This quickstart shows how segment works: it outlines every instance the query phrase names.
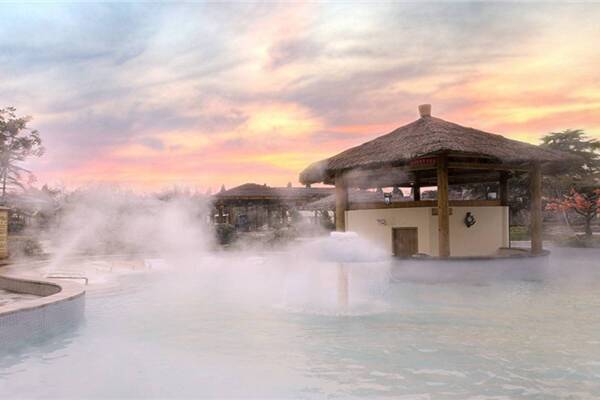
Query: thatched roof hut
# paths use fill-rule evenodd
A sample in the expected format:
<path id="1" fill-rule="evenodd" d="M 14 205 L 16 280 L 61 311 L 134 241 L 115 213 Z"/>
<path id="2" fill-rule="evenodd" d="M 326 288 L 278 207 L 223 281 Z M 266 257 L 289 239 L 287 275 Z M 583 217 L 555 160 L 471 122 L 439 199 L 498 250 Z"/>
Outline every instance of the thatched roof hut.
<path id="1" fill-rule="evenodd" d="M 214 201 L 235 200 L 267 200 L 290 201 L 302 201 L 321 198 L 333 194 L 333 188 L 290 187 L 271 187 L 264 184 L 246 183 L 236 187 L 216 193 L 213 197 Z"/>
<path id="2" fill-rule="evenodd" d="M 543 254 L 542 243 L 541 193 L 542 169 L 549 167 L 558 169 L 573 156 L 472 128 L 466 127 L 431 116 L 431 105 L 420 105 L 420 118 L 389 133 L 311 165 L 301 172 L 300 181 L 305 184 L 321 182 L 335 185 L 336 230 L 345 231 L 347 218 L 351 229 L 381 239 L 394 246 L 393 254 L 405 256 L 421 251 L 447 258 L 451 256 L 450 225 L 455 236 L 453 254 L 477 256 L 508 245 L 508 177 L 520 174 L 529 173 L 531 200 L 531 253 L 537 255 Z M 449 184 L 491 183 L 498 184 L 498 199 L 491 201 L 451 201 Z M 413 202 L 399 202 L 387 193 L 374 202 L 352 202 L 352 188 L 365 189 L 389 187 L 412 187 Z M 421 200 L 420 189 L 425 186 L 437 186 L 436 200 Z M 466 214 L 465 219 L 450 218 L 452 211 L 450 206 Z M 475 223 L 474 214 L 483 215 L 477 228 L 468 230 Z M 437 230 L 437 238 L 431 235 Z M 391 221 L 389 228 L 386 217 Z M 473 249 L 473 242 L 479 247 Z"/>
<path id="3" fill-rule="evenodd" d="M 307 204 L 334 193 L 334 189 L 330 188 L 292 187 L 291 182 L 285 187 L 271 187 L 264 184 L 246 183 L 228 190 L 224 189 L 212 196 L 212 202 L 218 214 L 215 220 L 219 223 L 226 222 L 235 225 L 243 225 L 248 229 L 252 227 L 260 227 L 267 223 L 271 227 L 274 217 L 282 223 L 286 222 L 289 209 L 304 209 Z M 237 220 L 244 219 L 243 223 Z"/>

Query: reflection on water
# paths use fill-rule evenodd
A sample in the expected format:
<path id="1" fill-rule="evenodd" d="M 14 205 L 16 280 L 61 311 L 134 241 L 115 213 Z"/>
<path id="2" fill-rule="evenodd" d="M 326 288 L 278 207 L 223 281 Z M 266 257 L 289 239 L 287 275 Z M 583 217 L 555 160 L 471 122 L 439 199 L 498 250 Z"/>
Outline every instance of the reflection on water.
<path id="1" fill-rule="evenodd" d="M 5 352 L 0 359 L 0 398 L 55 397 L 240 397 L 279 398 L 366 397 L 460 399 L 511 399 L 600 398 L 600 280 L 593 257 L 584 258 L 565 251 L 556 253 L 541 280 L 487 280 L 476 282 L 395 281 L 384 295 L 385 311 L 354 316 L 305 312 L 297 313 L 273 305 L 281 304 L 286 278 L 270 268 L 248 267 L 238 274 L 230 264 L 230 274 L 215 271 L 180 271 L 170 274 L 164 272 L 129 277 L 125 289 L 90 296 L 87 301 L 86 322 L 49 340 Z"/>
<path id="2" fill-rule="evenodd" d="M 60 328 L 56 327 L 46 330 L 44 335 L 43 333 L 31 336 L 26 341 L 22 340 L 18 340 L 10 342 L 6 341 L 0 342 L 0 382 L 4 379 L 9 379 L 12 374 L 16 371 L 23 371 L 27 362 L 51 361 L 58 357 L 65 357 L 64 353 L 79 336 L 85 321 L 81 320 L 66 324 Z"/>

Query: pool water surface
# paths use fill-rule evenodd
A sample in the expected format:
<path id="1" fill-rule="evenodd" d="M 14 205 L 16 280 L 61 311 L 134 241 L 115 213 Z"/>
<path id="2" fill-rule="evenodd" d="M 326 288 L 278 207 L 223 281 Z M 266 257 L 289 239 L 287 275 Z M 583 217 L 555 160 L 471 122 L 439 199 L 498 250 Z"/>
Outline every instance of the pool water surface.
<path id="1" fill-rule="evenodd" d="M 267 398 L 350 398 L 354 397 L 424 399 L 579 399 L 600 398 L 600 280 L 595 274 L 587 275 L 594 265 L 594 260 L 568 263 L 579 279 L 565 280 L 563 274 L 536 281 L 496 280 L 485 282 L 393 282 L 371 299 L 379 305 L 371 312 L 349 313 L 315 312 L 314 308 L 285 307 L 286 273 L 268 268 L 230 266 L 223 276 L 214 265 L 210 273 L 200 272 L 202 266 L 126 276 L 119 286 L 87 294 L 85 321 L 51 337 L 0 349 L 0 398 Z M 569 254 L 553 257 L 554 269 L 560 263 L 566 268 Z"/>

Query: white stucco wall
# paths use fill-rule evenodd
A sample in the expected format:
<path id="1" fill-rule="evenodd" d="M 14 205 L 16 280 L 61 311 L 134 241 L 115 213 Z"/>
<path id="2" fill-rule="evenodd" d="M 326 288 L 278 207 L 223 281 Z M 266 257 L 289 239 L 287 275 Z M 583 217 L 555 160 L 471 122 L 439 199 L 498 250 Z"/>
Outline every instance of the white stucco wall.
<path id="1" fill-rule="evenodd" d="M 346 230 L 355 232 L 387 249 L 392 253 L 392 228 L 399 227 L 416 227 L 418 231 L 418 242 L 419 252 L 437 257 L 438 251 L 438 220 L 437 215 L 432 215 L 432 207 L 417 207 L 413 208 L 399 208 L 360 210 L 346 211 Z M 452 211 L 450 218 L 450 244 L 451 256 L 481 256 L 492 255 L 501 247 L 507 247 L 509 238 L 508 207 L 496 206 L 477 207 L 451 207 Z M 471 212 L 476 219 L 476 224 L 467 229 L 463 221 L 467 212 Z"/>

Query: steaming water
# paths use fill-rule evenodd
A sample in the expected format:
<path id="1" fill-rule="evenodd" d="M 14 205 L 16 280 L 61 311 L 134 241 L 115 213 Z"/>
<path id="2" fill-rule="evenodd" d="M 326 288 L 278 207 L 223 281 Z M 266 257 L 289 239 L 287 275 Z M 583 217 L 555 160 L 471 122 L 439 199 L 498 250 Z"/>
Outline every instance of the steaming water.
<path id="1" fill-rule="evenodd" d="M 429 399 L 584 399 L 600 397 L 600 279 L 594 269 L 598 253 L 591 253 L 588 261 L 556 254 L 544 281 L 495 280 L 485 283 L 431 283 L 395 282 L 382 288 L 380 280 L 356 284 L 362 303 L 379 303 L 372 312 L 361 312 L 338 316 L 320 296 L 326 285 L 310 291 L 293 264 L 287 254 L 271 258 L 253 257 L 242 261 L 229 256 L 200 260 L 194 268 L 161 269 L 123 277 L 120 287 L 88 294 L 85 322 L 55 336 L 0 351 L 0 398 L 14 399 L 38 397 L 71 398 L 142 398 L 151 397 L 272 398 L 375 397 Z"/>

